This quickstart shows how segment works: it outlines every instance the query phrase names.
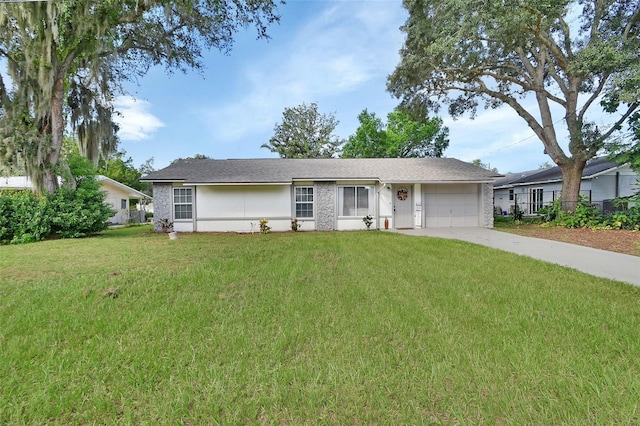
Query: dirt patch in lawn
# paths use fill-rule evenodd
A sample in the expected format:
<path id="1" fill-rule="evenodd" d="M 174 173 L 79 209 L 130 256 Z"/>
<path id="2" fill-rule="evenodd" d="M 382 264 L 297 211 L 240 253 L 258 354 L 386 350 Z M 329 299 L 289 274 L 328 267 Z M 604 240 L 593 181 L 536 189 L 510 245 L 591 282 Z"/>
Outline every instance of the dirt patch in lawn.
<path id="1" fill-rule="evenodd" d="M 640 256 L 640 232 L 627 230 L 606 230 L 578 229 L 571 229 L 559 227 L 548 226 L 544 226 L 533 224 L 525 224 L 512 227 L 496 227 L 497 230 L 516 234 L 529 237 L 547 239 L 585 246 L 629 255 Z"/>

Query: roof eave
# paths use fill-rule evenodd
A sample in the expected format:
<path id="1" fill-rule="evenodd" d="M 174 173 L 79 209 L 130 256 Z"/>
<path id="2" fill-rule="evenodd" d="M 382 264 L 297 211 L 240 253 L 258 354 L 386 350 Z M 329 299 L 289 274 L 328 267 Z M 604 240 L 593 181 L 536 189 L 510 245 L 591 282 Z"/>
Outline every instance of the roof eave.
<path id="1" fill-rule="evenodd" d="M 292 181 L 274 181 L 272 182 L 183 182 L 183 186 L 242 186 L 251 185 L 255 186 L 278 185 L 292 185 Z"/>

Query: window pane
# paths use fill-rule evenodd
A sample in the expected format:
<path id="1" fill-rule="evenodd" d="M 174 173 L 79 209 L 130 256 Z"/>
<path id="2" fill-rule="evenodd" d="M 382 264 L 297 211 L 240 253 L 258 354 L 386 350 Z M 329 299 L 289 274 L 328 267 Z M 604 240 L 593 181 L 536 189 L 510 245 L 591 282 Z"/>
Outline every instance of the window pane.
<path id="1" fill-rule="evenodd" d="M 365 187 L 357 187 L 357 216 L 364 216 L 368 215 L 369 211 L 369 189 Z"/>
<path id="2" fill-rule="evenodd" d="M 342 216 L 354 216 L 356 212 L 355 207 L 356 206 L 355 187 L 343 187 L 343 201 Z"/>
<path id="3" fill-rule="evenodd" d="M 313 217 L 313 204 L 311 203 L 297 203 L 296 206 L 296 217 L 301 218 L 308 218 Z"/>
<path id="4" fill-rule="evenodd" d="M 175 208 L 175 219 L 191 219 L 192 217 L 192 206 L 189 204 L 184 204 L 180 205 L 176 205 Z"/>
<path id="5" fill-rule="evenodd" d="M 174 188 L 173 192 L 174 194 L 174 219 L 192 219 L 192 188 Z"/>
<path id="6" fill-rule="evenodd" d="M 295 198 L 296 202 L 300 201 L 301 202 L 312 202 L 313 200 L 313 188 L 311 187 L 299 187 L 295 188 Z"/>
<path id="7" fill-rule="evenodd" d="M 309 218 L 313 217 L 313 187 L 295 187 L 295 218 Z"/>

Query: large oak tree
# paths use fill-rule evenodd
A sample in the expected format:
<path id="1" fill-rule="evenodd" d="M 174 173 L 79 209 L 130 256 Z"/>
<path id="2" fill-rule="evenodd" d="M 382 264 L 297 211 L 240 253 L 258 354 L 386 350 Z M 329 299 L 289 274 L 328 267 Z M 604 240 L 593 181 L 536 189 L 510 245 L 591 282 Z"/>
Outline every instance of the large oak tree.
<path id="1" fill-rule="evenodd" d="M 236 30 L 251 25 L 257 27 L 258 37 L 266 37 L 266 26 L 278 20 L 275 2 L 270 0 L 59 0 L 53 1 L 0 3 L 0 57 L 6 60 L 7 75 L 0 74 L 0 162 L 7 164 L 22 162 L 37 188 L 53 192 L 57 190 L 56 171 L 65 131 L 70 128 L 76 133 L 82 153 L 96 161 L 99 156 L 115 151 L 116 146 L 113 101 L 122 81 L 144 75 L 150 66 L 161 65 L 170 70 L 200 69 L 202 49 L 214 48 L 225 52 L 229 50 Z"/>
<path id="2" fill-rule="evenodd" d="M 562 195 L 563 209 L 572 210 L 578 200 L 581 177 L 586 162 L 602 149 L 607 139 L 627 121 L 639 105 L 640 67 L 640 0 L 403 0 L 410 17 L 402 28 L 407 36 L 401 55 L 401 61 L 388 80 L 388 89 L 403 100 L 406 107 L 419 106 L 435 110 L 444 103 L 454 118 L 468 112 L 473 116 L 480 105 L 491 108 L 508 105 L 522 117 L 543 143 L 545 151 L 560 168 L 564 178 Z M 588 114 L 601 106 L 611 114 L 609 126 L 596 126 Z M 567 126 L 569 141 L 558 140 L 557 126 Z M 529 110 L 525 104 L 533 99 L 537 110 Z M 561 112 L 554 115 L 554 106 Z M 568 152 L 562 147 L 567 142 Z"/>

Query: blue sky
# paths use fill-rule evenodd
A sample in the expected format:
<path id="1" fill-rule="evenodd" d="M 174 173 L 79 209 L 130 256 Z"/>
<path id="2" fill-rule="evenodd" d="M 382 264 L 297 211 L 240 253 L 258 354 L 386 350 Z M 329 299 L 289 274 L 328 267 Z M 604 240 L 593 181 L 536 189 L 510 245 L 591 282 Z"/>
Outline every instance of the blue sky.
<path id="1" fill-rule="evenodd" d="M 340 123 L 335 133 L 346 140 L 358 127 L 357 115 L 365 108 L 383 118 L 399 103 L 386 90 L 386 79 L 398 62 L 404 36 L 399 28 L 408 17 L 399 0 L 340 1 L 322 0 L 291 0 L 280 7 L 281 23 L 269 28 L 270 40 L 256 40 L 255 30 L 248 28 L 237 34 L 233 49 L 228 56 L 216 51 L 208 52 L 205 57 L 206 69 L 202 72 L 165 74 L 164 69 L 153 69 L 135 84 L 128 84 L 127 89 L 132 97 L 120 97 L 117 107 L 120 111 L 120 147 L 139 165 L 152 156 L 156 168 L 166 167 L 174 158 L 203 154 L 217 159 L 276 157 L 268 149 L 260 148 L 273 134 L 273 128 L 281 119 L 284 108 L 317 101 L 321 113 L 334 113 Z M 550 160 L 543 152 L 542 144 L 522 120 L 508 106 L 496 110 L 480 111 L 475 120 L 461 119 L 454 121 L 446 115 L 441 116 L 450 130 L 450 145 L 444 156 L 470 161 L 478 158 L 503 173 L 533 169 Z"/>

